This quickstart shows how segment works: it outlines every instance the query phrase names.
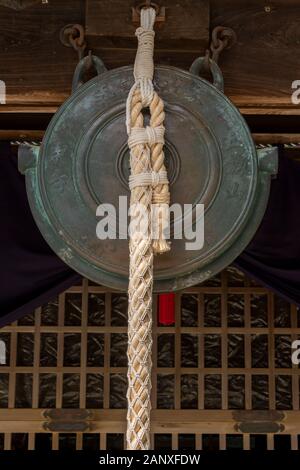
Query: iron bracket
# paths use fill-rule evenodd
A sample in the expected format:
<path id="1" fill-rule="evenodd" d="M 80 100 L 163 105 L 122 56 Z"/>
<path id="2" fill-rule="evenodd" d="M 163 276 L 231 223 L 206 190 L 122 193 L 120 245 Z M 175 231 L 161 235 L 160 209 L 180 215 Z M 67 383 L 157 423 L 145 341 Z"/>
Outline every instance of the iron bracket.
<path id="1" fill-rule="evenodd" d="M 140 22 L 140 13 L 142 8 L 151 8 L 149 7 L 155 8 L 156 12 L 156 16 L 155 23 L 159 28 L 165 21 L 166 17 L 165 8 L 164 6 L 160 6 L 156 3 L 149 1 L 145 1 L 140 3 L 134 7 L 132 7 L 132 21 L 135 26 L 139 26 Z"/>
<path id="2" fill-rule="evenodd" d="M 243 433 L 255 434 L 278 433 L 283 432 L 285 428 L 281 421 L 285 418 L 285 414 L 283 412 L 275 410 L 241 410 L 239 411 L 235 411 L 232 413 L 234 421 L 238 421 L 235 426 L 235 431 Z"/>
<path id="3" fill-rule="evenodd" d="M 43 424 L 43 428 L 45 431 L 56 432 L 85 432 L 90 430 L 91 428 L 90 422 L 87 420 L 91 418 L 91 411 L 84 409 L 51 409 L 46 411 L 42 414 L 46 420 Z"/>

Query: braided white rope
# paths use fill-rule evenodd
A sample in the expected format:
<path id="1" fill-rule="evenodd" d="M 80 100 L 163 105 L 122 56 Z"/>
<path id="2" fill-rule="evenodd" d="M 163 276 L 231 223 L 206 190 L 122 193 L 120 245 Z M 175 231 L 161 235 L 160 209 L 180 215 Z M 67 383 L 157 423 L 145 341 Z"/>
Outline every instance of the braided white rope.
<path id="1" fill-rule="evenodd" d="M 153 276 L 153 253 L 167 251 L 169 247 L 162 230 L 168 215 L 169 191 L 167 174 L 164 164 L 163 146 L 164 142 L 164 108 L 163 103 L 154 90 L 152 81 L 154 69 L 153 61 L 155 9 L 151 8 L 141 9 L 141 27 L 137 29 L 138 45 L 134 69 L 135 82 L 128 96 L 126 114 L 126 122 L 130 152 L 131 175 L 129 181 L 131 192 L 130 215 L 136 229 L 130 236 L 129 248 L 130 254 L 129 280 L 128 295 L 129 299 L 128 318 L 128 385 L 127 398 L 128 402 L 127 423 L 127 448 L 131 450 L 150 450 L 151 371 L 152 365 L 151 355 L 152 351 L 152 298 Z M 150 106 L 150 126 L 144 127 L 142 108 Z M 139 230 L 141 226 L 145 222 L 137 206 L 142 204 L 147 215 L 147 230 Z M 158 240 L 152 240 L 152 229 L 158 227 Z"/>

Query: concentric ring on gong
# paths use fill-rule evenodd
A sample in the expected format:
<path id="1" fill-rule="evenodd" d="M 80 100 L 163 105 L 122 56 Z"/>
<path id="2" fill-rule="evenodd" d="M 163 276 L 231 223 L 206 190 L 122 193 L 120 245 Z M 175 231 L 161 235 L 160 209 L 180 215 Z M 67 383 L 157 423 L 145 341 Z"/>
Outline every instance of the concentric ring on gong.
<path id="1" fill-rule="evenodd" d="M 180 158 L 175 146 L 170 142 L 166 138 L 164 148 L 165 160 L 164 160 L 168 175 L 169 183 L 171 187 L 174 184 L 179 176 L 180 172 Z M 118 178 L 126 189 L 128 189 L 128 184 L 130 172 L 130 154 L 127 142 L 125 142 L 121 148 L 118 154 L 116 162 L 116 174 Z"/>
<path id="2" fill-rule="evenodd" d="M 93 116 L 80 131 L 77 137 L 78 141 L 74 156 L 73 179 L 84 203 L 95 215 L 96 209 L 100 204 L 112 204 L 115 208 L 119 208 L 119 196 L 130 195 L 128 183 L 130 170 L 130 162 L 126 131 L 124 124 L 125 116 L 125 106 L 123 102 L 110 107 Z M 201 114 L 192 112 L 184 107 L 165 103 L 166 121 L 166 139 L 165 150 L 166 164 L 169 180 L 172 187 L 171 203 L 190 204 L 194 213 L 196 204 L 203 203 L 206 212 L 217 195 L 222 176 L 221 153 L 218 143 L 212 131 L 205 126 Z M 182 133 L 177 133 L 173 130 L 182 127 Z M 189 141 L 184 138 L 188 131 L 190 136 Z M 188 143 L 192 141 L 192 152 Z"/>

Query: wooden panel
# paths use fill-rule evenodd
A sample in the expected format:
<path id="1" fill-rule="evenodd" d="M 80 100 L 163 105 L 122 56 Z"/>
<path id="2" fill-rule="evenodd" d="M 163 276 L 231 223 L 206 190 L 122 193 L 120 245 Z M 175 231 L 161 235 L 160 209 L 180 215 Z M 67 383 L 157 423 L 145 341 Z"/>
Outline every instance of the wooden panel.
<path id="1" fill-rule="evenodd" d="M 151 425 L 153 432 L 162 433 L 172 432 L 172 433 L 194 433 L 201 430 L 201 433 L 217 434 L 224 433 L 224 435 L 228 433 L 238 434 L 236 425 L 238 421 L 235 419 L 234 412 L 226 410 L 152 410 L 151 415 Z M 31 410 L 10 410 L 0 409 L 1 430 L 7 432 L 45 432 L 42 425 L 45 420 L 43 416 L 45 410 L 41 409 Z M 90 411 L 92 417 L 87 420 L 92 423 L 91 429 L 90 433 L 108 432 L 106 433 L 123 432 L 126 430 L 126 410 L 99 410 L 95 409 Z M 300 412 L 296 411 L 286 411 L 283 415 L 284 430 L 282 434 L 300 434 Z"/>
<path id="2" fill-rule="evenodd" d="M 0 105 L 0 113 L 17 104 L 21 107 L 34 106 L 40 106 L 44 109 L 50 106 L 59 104 L 66 99 L 70 92 L 72 76 L 78 57 L 73 49 L 63 46 L 59 39 L 60 29 L 68 23 L 80 23 L 84 22 L 83 4 L 81 0 L 52 0 L 46 4 L 41 3 L 21 11 L 16 11 L 0 6 L 1 53 L 0 70 L 0 79 L 6 82 L 7 96 L 7 105 Z"/>
<path id="3" fill-rule="evenodd" d="M 225 76 L 225 92 L 246 115 L 293 114 L 296 120 L 300 112 L 300 106 L 291 103 L 292 82 L 300 78 L 299 29 L 300 7 L 298 0 L 274 0 L 269 5 L 263 0 L 210 0 L 210 30 L 217 25 L 231 26 L 237 33 L 238 41 L 233 47 L 222 54 L 220 64 Z M 67 48 L 60 43 L 59 36 L 60 28 L 69 23 L 85 23 L 85 0 L 52 0 L 46 4 L 39 3 L 21 11 L 17 11 L 0 6 L 1 50 L 0 79 L 5 81 L 7 86 L 7 105 L 0 105 L 0 113 L 11 111 L 20 113 L 29 110 L 53 112 L 69 95 L 72 76 L 77 60 L 77 55 L 72 48 Z M 179 2 L 165 0 L 160 3 L 166 5 L 166 22 L 157 33 L 155 59 L 156 63 L 169 64 L 188 69 L 194 59 L 203 54 L 207 45 L 207 27 L 208 5 L 205 0 L 183 0 Z M 88 46 L 103 59 L 109 69 L 133 63 L 136 43 L 131 17 L 131 7 L 135 1 L 127 0 L 109 2 L 105 0 L 89 0 L 87 6 Z M 20 129 L 26 129 L 24 122 Z M 290 129 L 285 132 L 298 132 Z"/>
<path id="4" fill-rule="evenodd" d="M 3 6 L 14 9 L 15 10 L 21 10 L 29 7 L 41 1 L 42 0 L 0 0 L 0 5 Z M 43 2 L 46 3 L 47 3 L 47 1 Z"/>
<path id="5" fill-rule="evenodd" d="M 275 0 L 269 3 L 263 0 L 240 1 L 236 0 L 211 0 L 211 28 L 220 24 L 234 29 L 238 38 L 237 44 L 221 55 L 220 63 L 225 79 L 225 91 L 238 106 L 244 108 L 258 108 L 255 113 L 260 109 L 270 113 L 293 112 L 300 109 L 300 105 L 295 105 L 291 103 L 292 82 L 300 78 L 300 58 L 299 49 L 300 31 L 299 27 L 300 15 L 300 3 L 296 0 Z"/>
<path id="6" fill-rule="evenodd" d="M 161 3 L 166 9 L 166 21 L 158 28 L 156 28 L 156 50 L 166 49 L 171 50 L 176 49 L 178 54 L 186 49 L 202 50 L 207 46 L 209 38 L 209 0 L 183 0 L 179 2 L 174 2 L 174 0 L 165 0 Z M 131 0 L 116 0 L 112 2 L 109 0 L 86 0 L 86 32 L 88 36 L 96 36 L 101 38 L 101 43 L 117 47 L 129 47 L 136 48 L 136 44 L 135 31 L 136 27 L 132 22 L 131 10 L 133 5 L 141 2 L 135 2 Z M 178 46 L 181 50 L 178 51 Z"/>
<path id="7" fill-rule="evenodd" d="M 279 435 L 287 439 L 294 450 L 298 448 L 297 436 L 300 432 L 299 390 L 300 368 L 290 362 L 287 341 L 299 338 L 300 332 L 297 308 L 276 296 L 267 289 L 258 285 L 232 267 L 202 285 L 191 287 L 176 294 L 176 320 L 174 325 L 166 326 L 158 324 L 156 309 L 154 309 L 153 344 L 152 446 L 169 434 L 169 448 L 179 449 L 185 434 L 194 440 L 193 448 L 206 449 L 213 433 L 218 440 L 218 448 L 225 449 L 238 444 L 245 449 L 252 448 L 255 431 L 242 433 L 237 423 L 249 424 L 266 422 L 273 426 L 281 426 L 281 431 L 275 434 L 264 432 L 265 444 L 269 449 L 277 448 Z M 123 443 L 126 426 L 126 382 L 111 382 L 111 377 L 126 378 L 126 361 L 116 362 L 111 358 L 124 356 L 126 347 L 126 296 L 84 280 L 82 284 L 72 287 L 48 305 L 36 310 L 35 314 L 3 328 L 0 333 L 10 345 L 9 364 L 0 366 L 0 373 L 10 377 L 0 399 L 7 395 L 8 401 L 0 408 L 0 451 L 13 449 L 16 433 L 23 433 L 29 438 L 22 445 L 30 449 L 39 448 L 38 438 L 40 434 L 51 440 L 52 450 L 59 449 L 65 437 L 59 433 L 49 433 L 43 426 L 46 420 L 62 420 L 62 416 L 71 422 L 79 420 L 77 412 L 89 409 L 89 413 L 79 419 L 90 424 L 88 435 L 92 435 L 102 449 L 109 448 L 111 438 L 120 438 Z M 74 449 L 85 449 L 86 434 L 77 431 L 74 435 Z M 92 374 L 103 378 L 102 383 L 91 388 L 86 380 Z M 20 338 L 28 337 L 24 353 L 25 363 L 21 357 Z M 79 378 L 70 388 L 65 388 L 67 375 Z M 49 387 L 39 386 L 41 377 L 53 378 Z M 76 363 L 68 363 L 68 351 L 70 347 L 77 358 Z M 219 338 L 220 349 L 215 345 L 206 341 L 213 336 Z M 256 340 L 267 338 L 263 351 Z M 80 338 L 73 345 L 67 341 L 72 335 Z M 45 337 L 57 338 L 45 348 Z M 47 406 L 55 406 L 46 418 L 44 413 Z M 44 359 L 54 356 L 57 360 L 50 364 Z M 32 388 L 26 386 L 28 377 L 32 377 Z M 161 379 L 165 377 L 168 381 L 162 386 Z M 72 409 L 61 411 L 71 404 Z M 96 356 L 91 364 L 91 353 Z M 219 381 L 210 381 L 218 375 Z M 75 401 L 67 402 L 71 395 Z M 119 347 L 123 340 L 125 347 Z"/>

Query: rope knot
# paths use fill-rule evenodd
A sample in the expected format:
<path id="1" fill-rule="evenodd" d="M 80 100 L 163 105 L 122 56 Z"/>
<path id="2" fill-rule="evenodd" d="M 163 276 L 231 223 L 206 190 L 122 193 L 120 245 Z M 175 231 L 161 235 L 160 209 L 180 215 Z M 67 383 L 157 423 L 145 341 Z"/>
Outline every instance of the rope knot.
<path id="1" fill-rule="evenodd" d="M 139 41 L 144 44 L 149 44 L 152 46 L 153 41 L 155 36 L 155 34 L 154 30 L 148 29 L 143 28 L 145 27 L 138 27 L 136 30 L 135 34 Z"/>
<path id="2" fill-rule="evenodd" d="M 151 184 L 154 189 L 155 188 L 160 184 L 160 173 L 153 171 L 151 173 L 151 181 L 152 179 Z"/>
<path id="3" fill-rule="evenodd" d="M 156 143 L 158 139 L 157 138 L 157 134 L 156 129 L 150 126 L 147 126 L 146 129 L 147 140 L 148 144 L 150 147 Z"/>
<path id="4" fill-rule="evenodd" d="M 146 144 L 150 147 L 156 144 L 164 145 L 164 134 L 165 130 L 163 126 L 151 127 L 153 126 L 148 126 L 145 128 L 141 128 L 135 127 L 131 128 L 128 140 L 128 145 L 130 149 L 138 145 Z"/>
<path id="5" fill-rule="evenodd" d="M 168 179 L 167 172 L 163 170 L 159 172 L 153 171 L 144 172 L 136 174 L 131 174 L 129 178 L 129 187 L 131 191 L 137 187 L 142 187 L 149 186 L 155 189 L 159 185 L 164 184 L 168 184 Z M 159 197 L 159 203 L 164 203 L 169 201 L 165 200 L 165 196 L 170 193 L 166 193 Z M 152 196 L 155 198 L 155 195 Z M 156 203 L 156 198 L 155 201 Z"/>

